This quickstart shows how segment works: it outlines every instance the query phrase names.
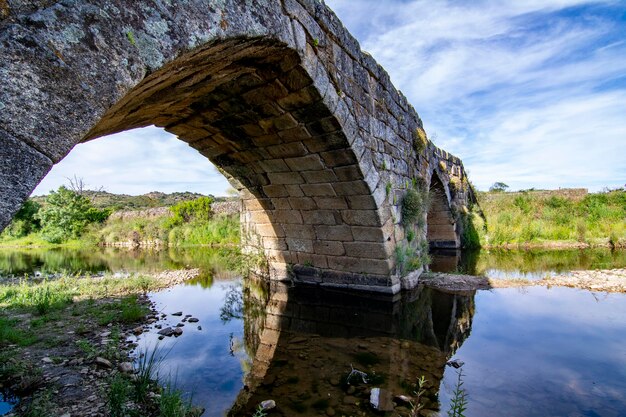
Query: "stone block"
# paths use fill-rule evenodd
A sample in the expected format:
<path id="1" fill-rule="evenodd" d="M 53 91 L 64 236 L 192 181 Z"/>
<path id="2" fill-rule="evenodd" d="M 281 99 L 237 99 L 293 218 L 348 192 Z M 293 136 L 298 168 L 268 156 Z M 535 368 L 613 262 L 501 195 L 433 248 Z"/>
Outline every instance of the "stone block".
<path id="1" fill-rule="evenodd" d="M 363 178 L 361 170 L 357 164 L 353 165 L 350 165 L 338 167 L 334 167 L 334 171 L 337 177 L 340 181 L 350 181 L 359 180 Z"/>
<path id="2" fill-rule="evenodd" d="M 290 202 L 288 198 L 273 198 L 272 201 L 273 204 L 275 209 L 280 210 L 291 210 L 292 208 Z"/>
<path id="3" fill-rule="evenodd" d="M 296 127 L 278 132 L 278 136 L 282 139 L 282 142 L 292 142 L 308 140 L 312 137 L 305 127 L 301 126 Z"/>
<path id="4" fill-rule="evenodd" d="M 289 194 L 286 188 L 282 185 L 268 185 L 262 187 L 264 192 L 266 196 L 271 198 L 282 197 L 289 197 Z"/>
<path id="5" fill-rule="evenodd" d="M 315 197 L 315 201 L 317 205 L 320 209 L 347 209 L 348 207 L 347 203 L 344 197 Z"/>
<path id="6" fill-rule="evenodd" d="M 315 226 L 315 232 L 319 241 L 331 240 L 334 241 L 341 241 L 345 242 L 353 240 L 352 232 L 350 227 L 346 225 L 336 225 L 332 226 L 324 225 Z"/>
<path id="7" fill-rule="evenodd" d="M 352 231 L 355 241 L 368 242 L 383 242 L 385 238 L 383 231 L 380 227 L 373 227 L 353 226 Z"/>
<path id="8" fill-rule="evenodd" d="M 287 185 L 300 184 L 304 183 L 304 180 L 299 173 L 295 172 L 284 172 L 280 173 L 268 173 L 267 175 L 269 179 L 272 184 L 283 185 Z"/>
<path id="9" fill-rule="evenodd" d="M 287 237 L 286 240 L 288 246 L 291 251 L 298 252 L 303 252 L 312 253 L 314 252 L 313 247 L 313 240 L 301 238 L 291 238 Z"/>
<path id="10" fill-rule="evenodd" d="M 322 240 L 318 240 L 314 242 L 314 249 L 315 253 L 319 254 L 326 255 L 340 256 L 345 255 L 345 250 L 343 244 L 339 241 Z"/>
<path id="11" fill-rule="evenodd" d="M 302 210 L 313 210 L 317 209 L 317 205 L 313 199 L 309 197 L 290 197 L 289 200 L 290 205 L 293 209 Z"/>
<path id="12" fill-rule="evenodd" d="M 258 164 L 263 168 L 264 172 L 269 173 L 283 172 L 287 172 L 292 171 L 287 165 L 283 159 L 273 159 L 269 160 L 259 161 Z"/>
<path id="13" fill-rule="evenodd" d="M 306 196 L 315 197 L 327 197 L 336 195 L 333 188 L 330 184 L 302 184 L 300 187 Z"/>
<path id="14" fill-rule="evenodd" d="M 283 226 L 276 224 L 257 224 L 254 228 L 257 234 L 265 238 L 266 237 L 274 238 L 279 237 L 285 237 L 285 233 L 283 230 Z"/>
<path id="15" fill-rule="evenodd" d="M 310 139 L 302 142 L 311 153 L 317 153 L 325 151 L 328 151 L 345 148 L 349 145 L 345 136 L 342 132 L 333 133 L 320 136 L 316 136 Z"/>
<path id="16" fill-rule="evenodd" d="M 299 210 L 276 210 L 272 212 L 272 217 L 274 218 L 274 222 L 281 224 L 302 224 L 303 222 L 302 217 Z"/>
<path id="17" fill-rule="evenodd" d="M 292 111 L 307 106 L 312 103 L 321 99 L 319 93 L 315 87 L 312 85 L 294 92 L 293 92 L 282 98 L 277 101 L 280 107 L 287 111 Z"/>
<path id="18" fill-rule="evenodd" d="M 346 252 L 346 256 L 354 257 L 358 258 L 381 259 L 385 260 L 389 258 L 391 250 L 389 245 L 385 243 L 371 242 L 358 242 L 345 242 L 344 247 Z"/>
<path id="19" fill-rule="evenodd" d="M 269 146 L 266 149 L 272 157 L 277 158 L 285 158 L 305 156 L 309 153 L 308 149 L 300 142 L 294 142 L 290 143 L 285 143 L 277 145 Z"/>
<path id="20" fill-rule="evenodd" d="M 297 253 L 298 259 L 298 263 L 301 265 L 311 265 L 316 268 L 327 268 L 328 266 L 326 256 L 317 254 L 302 252 Z"/>
<path id="21" fill-rule="evenodd" d="M 265 252 L 270 262 L 275 263 L 275 262 L 280 263 L 284 263 L 288 264 L 297 262 L 297 255 L 289 251 L 281 250 L 266 250 Z M 289 242 L 286 243 L 289 245 Z"/>
<path id="22" fill-rule="evenodd" d="M 389 260 L 356 258 L 345 256 L 338 257 L 334 256 L 327 256 L 328 266 L 330 268 L 338 271 L 351 272 L 358 274 L 370 274 L 387 275 L 391 273 L 391 264 Z"/>
<path id="23" fill-rule="evenodd" d="M 316 171 L 307 171 L 301 172 L 302 177 L 304 178 L 306 182 L 310 184 L 325 183 L 332 183 L 338 180 L 332 170 L 326 169 L 328 170 Z"/>
<path id="24" fill-rule="evenodd" d="M 378 206 L 374 199 L 371 195 L 359 195 L 355 196 L 350 196 L 346 197 L 347 202 L 350 208 L 356 210 L 375 210 Z"/>
<path id="25" fill-rule="evenodd" d="M 381 220 L 379 214 L 376 210 L 345 210 L 340 213 L 342 213 L 342 217 L 345 223 L 349 225 L 362 226 L 381 226 Z"/>
<path id="26" fill-rule="evenodd" d="M 281 238 L 264 237 L 263 239 L 263 243 L 264 249 L 271 250 L 287 250 L 288 248 L 285 239 Z"/>
<path id="27" fill-rule="evenodd" d="M 313 154 L 302 157 L 294 158 L 290 158 L 285 160 L 286 163 L 292 171 L 311 171 L 322 170 L 325 168 L 323 163 L 320 158 L 320 156 L 316 154 Z"/>
<path id="28" fill-rule="evenodd" d="M 346 196 L 365 195 L 369 196 L 370 192 L 369 188 L 365 182 L 361 180 L 356 180 L 358 181 L 339 182 L 332 183 L 335 193 L 339 196 Z"/>
<path id="29" fill-rule="evenodd" d="M 329 167 L 334 167 L 352 165 L 356 163 L 357 161 L 353 151 L 350 149 L 341 149 L 321 153 L 321 156 L 325 163 Z"/>
<path id="30" fill-rule="evenodd" d="M 286 185 L 284 186 L 288 193 L 289 197 L 301 197 L 305 195 L 299 185 Z"/>
<path id="31" fill-rule="evenodd" d="M 323 225 L 333 225 L 338 224 L 341 220 L 341 216 L 337 211 L 325 210 L 312 210 L 310 211 L 304 211 L 302 212 L 304 224 Z"/>
<path id="32" fill-rule="evenodd" d="M 315 229 L 310 225 L 285 224 L 281 226 L 284 231 L 284 236 L 292 238 L 315 239 L 316 237 Z"/>

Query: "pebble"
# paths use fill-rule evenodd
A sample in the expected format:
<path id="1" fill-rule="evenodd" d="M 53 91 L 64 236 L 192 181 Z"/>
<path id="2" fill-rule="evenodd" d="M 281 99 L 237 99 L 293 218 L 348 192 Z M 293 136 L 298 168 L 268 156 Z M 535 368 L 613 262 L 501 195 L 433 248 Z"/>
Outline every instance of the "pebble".
<path id="1" fill-rule="evenodd" d="M 101 357 L 97 357 L 94 362 L 97 366 L 108 369 L 110 369 L 113 367 L 112 363 L 108 360 L 106 359 Z"/>
<path id="2" fill-rule="evenodd" d="M 123 362 L 118 365 L 118 370 L 123 373 L 129 373 L 133 372 L 133 367 L 132 363 L 128 362 Z"/>
<path id="3" fill-rule="evenodd" d="M 182 312 L 179 311 L 179 312 L 172 313 L 172 316 L 182 316 Z"/>
<path id="4" fill-rule="evenodd" d="M 328 407 L 325 412 L 327 416 L 331 417 L 335 416 L 336 412 L 335 411 L 332 407 Z"/>
<path id="5" fill-rule="evenodd" d="M 187 320 L 191 323 L 195 323 L 200 321 L 199 320 L 198 318 L 192 318 L 194 317 L 190 318 Z"/>
<path id="6" fill-rule="evenodd" d="M 44 357 L 42 360 L 43 363 L 48 364 L 52 364 L 53 362 L 53 360 L 52 359 L 48 357 Z"/>
<path id="7" fill-rule="evenodd" d="M 260 404 L 260 408 L 265 411 L 270 410 L 276 407 L 276 405 L 275 401 L 270 399 L 271 400 L 266 400 L 261 402 Z"/>
<path id="8" fill-rule="evenodd" d="M 197 326 L 197 330 L 201 331 L 202 330 L 202 326 Z"/>

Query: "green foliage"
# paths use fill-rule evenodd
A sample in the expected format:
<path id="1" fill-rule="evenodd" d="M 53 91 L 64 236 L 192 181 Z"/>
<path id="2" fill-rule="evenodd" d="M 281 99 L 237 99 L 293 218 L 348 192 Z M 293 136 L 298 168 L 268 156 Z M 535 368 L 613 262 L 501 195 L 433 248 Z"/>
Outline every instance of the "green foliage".
<path id="1" fill-rule="evenodd" d="M 42 205 L 31 199 L 28 199 L 22 206 L 14 216 L 12 221 L 2 234 L 7 237 L 12 238 L 18 238 L 26 236 L 31 233 L 38 231 L 41 227 L 40 221 L 36 216 Z"/>
<path id="2" fill-rule="evenodd" d="M 414 224 L 420 220 L 424 213 L 427 207 L 426 199 L 423 194 L 412 188 L 408 189 L 402 201 L 401 213 L 402 215 L 402 223 L 406 226 Z"/>
<path id="3" fill-rule="evenodd" d="M 502 182 L 495 182 L 489 189 L 490 192 L 505 192 L 509 187 L 508 185 Z"/>
<path id="4" fill-rule="evenodd" d="M 463 417 L 465 416 L 464 412 L 466 411 L 468 402 L 467 397 L 467 393 L 463 386 L 463 378 L 462 367 L 457 374 L 458 375 L 456 384 L 451 401 L 450 408 L 447 413 L 449 417 Z"/>
<path id="5" fill-rule="evenodd" d="M 31 332 L 18 328 L 17 324 L 18 324 L 17 320 L 3 317 L 0 316 L 0 346 L 7 344 L 16 344 L 20 346 L 28 346 L 33 344 L 38 339 Z"/>
<path id="6" fill-rule="evenodd" d="M 396 266 L 398 273 L 403 276 L 431 262 L 428 252 L 428 242 L 424 241 L 417 244 L 415 241 L 410 244 L 403 245 L 403 244 L 398 245 L 395 250 Z"/>
<path id="7" fill-rule="evenodd" d="M 427 147 L 429 142 L 426 133 L 423 128 L 419 127 L 414 130 L 413 146 L 417 154 L 421 154 Z"/>
<path id="8" fill-rule="evenodd" d="M 482 219 L 474 209 L 470 214 L 470 218 L 478 235 L 481 246 L 495 246 L 517 244 L 533 244 L 540 245 L 552 242 L 581 242 L 587 244 L 620 247 L 626 245 L 626 191 L 614 191 L 590 194 L 581 199 L 571 198 L 557 191 L 553 193 L 547 191 L 515 193 L 491 192 L 478 194 L 479 204 L 486 218 Z"/>
<path id="9" fill-rule="evenodd" d="M 127 414 L 126 406 L 131 390 L 130 382 L 120 374 L 116 374 L 109 382 L 109 386 L 107 394 L 107 404 L 110 417 L 125 417 Z"/>
<path id="10" fill-rule="evenodd" d="M 40 220 L 42 227 L 42 236 L 48 241 L 54 243 L 59 243 L 74 238 L 78 238 L 89 224 L 95 222 L 102 223 L 108 216 L 110 211 L 96 209 L 87 198 L 61 185 L 57 191 L 51 191 L 46 199 L 46 203 L 38 212 L 35 217 Z"/>
<path id="11" fill-rule="evenodd" d="M 173 221 L 176 223 L 181 222 L 188 222 L 194 219 L 199 220 L 209 220 L 212 216 L 212 212 L 211 205 L 214 201 L 212 197 L 203 197 L 189 201 L 183 201 L 169 208 L 173 214 Z"/>
<path id="12" fill-rule="evenodd" d="M 168 383 L 163 390 L 159 402 L 159 417 L 185 417 L 189 415 L 192 408 L 191 401 L 183 398 L 183 393 L 172 384 Z"/>

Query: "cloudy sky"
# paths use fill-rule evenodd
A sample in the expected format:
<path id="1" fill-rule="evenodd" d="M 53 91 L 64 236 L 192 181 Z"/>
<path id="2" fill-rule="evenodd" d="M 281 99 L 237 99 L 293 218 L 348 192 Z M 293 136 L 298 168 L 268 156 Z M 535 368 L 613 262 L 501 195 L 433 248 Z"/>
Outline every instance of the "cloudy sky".
<path id="1" fill-rule="evenodd" d="M 419 113 L 431 138 L 439 146 L 462 158 L 472 180 L 479 189 L 486 189 L 496 181 L 503 181 L 513 189 L 531 188 L 586 187 L 594 191 L 626 184 L 626 1 L 554 0 L 494 1 L 326 0 L 329 5 L 368 52 L 388 71 L 394 84 L 404 93 Z M 138 194 L 154 190 L 169 191 L 193 191 L 223 195 L 229 185 L 210 163 L 185 144 L 154 127 L 124 133 L 77 146 L 67 158 L 57 165 L 34 192 L 40 194 L 67 182 L 66 177 L 80 176 L 92 187 L 102 187 L 111 192 Z"/>

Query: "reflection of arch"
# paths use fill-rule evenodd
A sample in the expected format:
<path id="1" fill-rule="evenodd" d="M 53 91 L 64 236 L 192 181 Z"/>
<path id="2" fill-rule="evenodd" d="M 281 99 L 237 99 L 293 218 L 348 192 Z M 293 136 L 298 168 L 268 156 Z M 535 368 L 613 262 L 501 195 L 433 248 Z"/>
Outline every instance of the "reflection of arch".
<path id="1" fill-rule="evenodd" d="M 245 383 L 228 416 L 250 416 L 261 401 L 271 398 L 289 415 L 318 415 L 315 408 L 322 404 L 334 406 L 339 415 L 355 415 L 359 407 L 340 401 L 345 395 L 345 380 L 351 364 L 373 376 L 378 375 L 381 379 L 371 385 L 357 384 L 353 395 L 360 401 L 370 397 L 365 388 L 379 387 L 395 394 L 413 395 L 409 387 L 422 375 L 429 381 L 426 397 L 430 398 L 428 408 L 438 409 L 437 394 L 447 361 L 470 334 L 474 308 L 474 293 L 446 293 L 421 286 L 396 297 L 383 297 L 364 294 L 355 295 L 331 289 L 292 287 L 274 283 L 266 308 L 265 320 L 259 321 L 255 315 L 245 315 L 245 321 L 251 323 L 249 336 L 259 340 L 251 370 L 245 378 Z"/>
<path id="2" fill-rule="evenodd" d="M 436 172 L 433 172 L 429 189 L 430 203 L 427 218 L 427 239 L 431 248 L 456 248 L 460 247 L 460 238 L 456 230 L 456 222 L 450 208 L 450 199 L 445 187 Z"/>

